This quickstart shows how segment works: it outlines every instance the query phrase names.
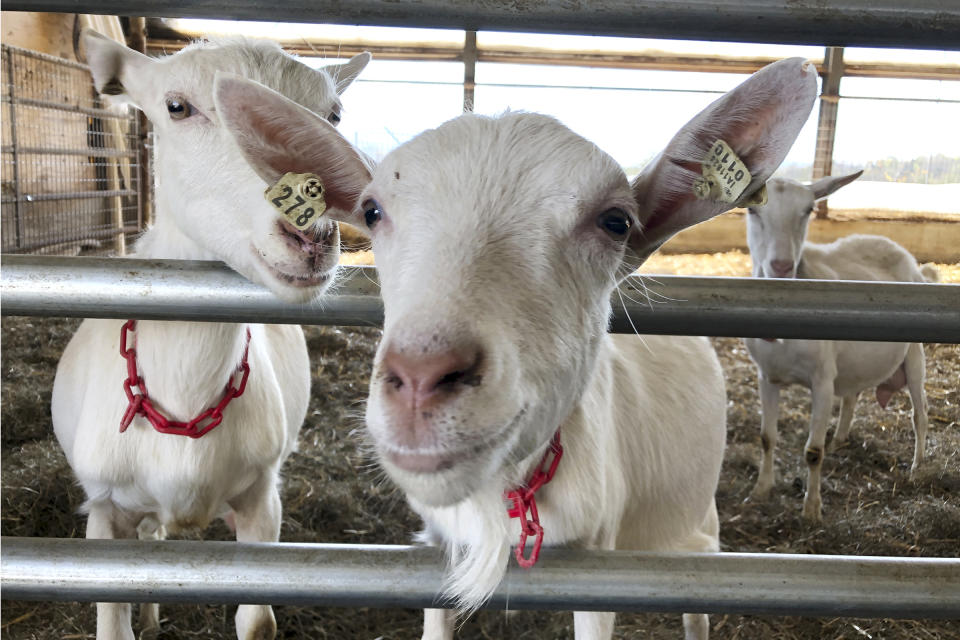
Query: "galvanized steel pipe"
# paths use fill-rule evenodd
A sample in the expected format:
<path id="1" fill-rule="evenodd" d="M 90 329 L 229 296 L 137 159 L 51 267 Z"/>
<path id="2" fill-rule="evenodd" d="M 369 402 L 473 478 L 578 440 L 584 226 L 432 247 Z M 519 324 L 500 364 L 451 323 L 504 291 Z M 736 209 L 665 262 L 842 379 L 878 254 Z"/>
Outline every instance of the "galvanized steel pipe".
<path id="1" fill-rule="evenodd" d="M 477 2 L 473 0 L 297 0 L 235 0 L 226 5 L 219 0 L 4 0 L 4 10 L 42 11 L 133 16 L 210 18 L 417 27 L 603 35 L 842 46 L 873 46 L 955 50 L 960 44 L 960 6 L 953 0 L 874 0 L 868 3 L 857 0 L 622 0 L 593 0 L 587 3 L 552 0 L 504 2 Z"/>
<path id="2" fill-rule="evenodd" d="M 629 278 L 613 298 L 612 332 L 693 335 L 936 342 L 960 342 L 960 285 L 924 284 L 665 276 Z M 245 279 L 221 263 L 205 262 L 5 255 L 0 263 L 0 309 L 3 315 L 20 315 L 376 326 L 382 324 L 383 311 L 375 269 L 368 267 L 346 267 L 336 292 L 315 303 L 286 304 L 264 288 Z"/>
<path id="3" fill-rule="evenodd" d="M 314 544 L 262 544 L 214 542 L 2 538 L 0 585 L 3 599 L 25 600 L 150 602 L 398 607 L 415 608 L 446 605 L 438 599 L 445 567 L 438 550 L 424 547 Z M 960 617 L 960 559 L 725 553 L 716 554 L 616 552 L 591 552 L 567 549 L 545 549 L 535 570 L 524 570 L 513 564 L 487 607 L 521 609 L 688 612 L 873 617 L 946 618 Z"/>

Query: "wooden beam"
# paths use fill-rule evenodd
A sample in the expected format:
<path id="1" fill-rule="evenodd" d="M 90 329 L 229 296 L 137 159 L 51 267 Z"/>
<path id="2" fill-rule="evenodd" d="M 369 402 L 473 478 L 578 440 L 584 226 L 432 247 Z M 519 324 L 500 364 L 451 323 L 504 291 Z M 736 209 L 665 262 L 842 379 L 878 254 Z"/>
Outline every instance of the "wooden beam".
<path id="1" fill-rule="evenodd" d="M 477 35 L 476 31 L 467 31 L 465 34 L 465 39 L 462 58 L 464 66 L 463 97 L 463 112 L 471 112 L 474 110 L 475 80 L 475 73 L 478 54 L 477 49 Z"/>
<path id="2" fill-rule="evenodd" d="M 839 89 L 841 80 L 844 74 L 843 47 L 827 47 L 825 54 L 825 66 L 822 82 L 816 144 L 812 178 L 816 180 L 832 174 L 833 153 L 839 102 Z M 828 211 L 826 199 L 817 203 L 816 214 L 817 218 L 826 218 Z"/>
<path id="3" fill-rule="evenodd" d="M 635 52 L 566 50 L 504 45 L 477 45 L 477 61 L 519 64 L 534 64 L 604 68 L 639 69 L 750 74 L 780 58 L 767 56 L 745 57 L 710 56 L 649 50 Z M 310 39 L 312 40 L 280 41 L 285 50 L 295 55 L 316 58 L 318 54 L 333 57 L 347 57 L 369 50 L 377 60 L 409 60 L 462 61 L 463 49 L 456 44 L 423 42 L 409 43 L 363 40 Z M 960 80 L 960 65 L 942 64 L 907 64 L 880 62 L 846 63 L 844 75 L 848 77 L 880 77 L 914 79 Z M 171 37 L 175 33 L 168 30 L 165 38 L 151 38 L 148 42 L 149 51 L 155 54 L 174 53 L 200 34 L 183 34 L 179 37 Z M 823 60 L 813 59 L 814 64 L 823 72 Z"/>

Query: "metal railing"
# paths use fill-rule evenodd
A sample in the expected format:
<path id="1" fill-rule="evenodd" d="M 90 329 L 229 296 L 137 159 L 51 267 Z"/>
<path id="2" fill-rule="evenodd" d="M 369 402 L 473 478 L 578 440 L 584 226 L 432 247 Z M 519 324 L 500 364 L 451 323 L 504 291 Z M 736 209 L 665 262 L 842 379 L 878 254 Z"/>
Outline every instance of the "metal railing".
<path id="1" fill-rule="evenodd" d="M 2 598 L 25 600 L 148 602 L 398 607 L 411 608 L 452 606 L 440 597 L 445 568 L 439 549 L 412 546 L 210 542 L 4 538 L 0 558 Z M 535 570 L 523 570 L 511 561 L 507 574 L 486 607 L 520 609 L 683 612 L 873 617 L 960 618 L 960 563 L 959 559 L 866 557 L 788 554 L 596 552 L 568 549 L 544 549 Z"/>
<path id="2" fill-rule="evenodd" d="M 960 6 L 953 0 L 874 0 L 867 5 L 860 0 L 823 0 L 816 2 L 781 0 L 594 0 L 587 5 L 563 0 L 543 0 L 536 2 L 476 2 L 472 0 L 353 0 L 349 3 L 338 0 L 290 1 L 236 0 L 226 5 L 218 0 L 5 0 L 4 10 L 69 12 L 131 16 L 216 18 L 228 15 L 231 19 L 447 28 L 629 36 L 843 46 L 878 46 L 952 50 L 960 46 Z"/>
<path id="3" fill-rule="evenodd" d="M 960 285 L 950 285 L 670 276 L 629 277 L 614 295 L 611 331 L 689 335 L 936 342 L 960 342 Z M 383 311 L 374 267 L 345 267 L 335 292 L 324 297 L 322 305 L 284 303 L 262 286 L 250 282 L 221 263 L 213 262 L 48 257 L 44 256 L 3 256 L 0 262 L 0 309 L 3 315 L 45 315 L 84 317 L 377 326 L 382 323 Z"/>

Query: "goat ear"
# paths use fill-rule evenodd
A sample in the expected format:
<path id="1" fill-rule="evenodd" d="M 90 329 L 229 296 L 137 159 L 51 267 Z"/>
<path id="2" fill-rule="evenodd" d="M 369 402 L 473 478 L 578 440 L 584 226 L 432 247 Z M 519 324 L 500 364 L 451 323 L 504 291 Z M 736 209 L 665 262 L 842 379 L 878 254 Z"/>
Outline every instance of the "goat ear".
<path id="1" fill-rule="evenodd" d="M 356 224 L 353 214 L 360 194 L 371 178 L 369 162 L 344 139 L 336 129 L 320 116 L 280 94 L 254 81 L 218 71 L 214 83 L 215 108 L 225 128 L 230 132 L 250 166 L 269 185 L 274 185 L 286 172 L 313 173 L 319 176 L 325 188 L 327 205 L 340 211 L 330 213 L 332 218 Z"/>
<path id="2" fill-rule="evenodd" d="M 330 65 L 323 68 L 331 76 L 335 83 L 336 91 L 338 95 L 342 94 L 357 77 L 370 61 L 373 56 L 368 52 L 363 52 L 354 56 L 345 63 L 337 65 Z"/>
<path id="3" fill-rule="evenodd" d="M 801 58 L 790 58 L 768 65 L 703 110 L 678 132 L 665 149 L 633 182 L 633 192 L 638 204 L 642 225 L 631 234 L 629 245 L 637 255 L 645 259 L 675 233 L 746 202 L 758 191 L 783 160 L 807 119 L 816 97 L 817 73 L 814 65 Z M 717 140 L 724 140 L 750 172 L 752 179 L 734 203 L 718 202 L 708 198 L 700 199 L 694 194 L 694 186 L 702 177 L 702 164 Z"/>
<path id="4" fill-rule="evenodd" d="M 842 187 L 852 182 L 862 175 L 863 170 L 860 170 L 844 176 L 826 176 L 813 182 L 809 185 L 813 192 L 815 200 L 819 200 L 826 197 Z"/>
<path id="5" fill-rule="evenodd" d="M 130 80 L 147 66 L 154 64 L 152 59 L 121 44 L 89 28 L 84 28 L 81 34 L 82 49 L 91 72 L 96 90 L 101 94 L 113 96 L 125 96 L 137 103 L 137 98 L 129 93 Z"/>

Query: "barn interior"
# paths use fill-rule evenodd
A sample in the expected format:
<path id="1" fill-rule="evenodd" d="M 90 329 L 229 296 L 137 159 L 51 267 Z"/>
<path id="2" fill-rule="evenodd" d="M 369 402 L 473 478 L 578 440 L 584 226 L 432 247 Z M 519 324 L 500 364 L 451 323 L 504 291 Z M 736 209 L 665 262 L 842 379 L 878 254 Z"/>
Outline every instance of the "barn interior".
<path id="1" fill-rule="evenodd" d="M 170 55 L 197 39 L 238 36 L 271 38 L 311 65 L 330 64 L 368 50 L 375 60 L 344 98 L 343 135 L 377 161 L 395 145 L 466 110 L 493 114 L 508 109 L 548 112 L 612 152 L 631 176 L 652 159 L 662 142 L 618 146 L 626 119 L 648 122 L 658 114 L 676 110 L 683 121 L 754 71 L 784 56 L 803 55 L 816 65 L 821 79 L 816 106 L 778 175 L 805 181 L 865 169 L 862 178 L 818 204 L 810 222 L 809 241 L 821 243 L 859 233 L 887 236 L 939 271 L 939 295 L 956 305 L 960 295 L 960 56 L 948 25 L 960 26 L 960 10 L 942 11 L 939 23 L 884 41 L 867 18 L 859 40 L 854 23 L 818 38 L 812 18 L 803 17 L 804 35 L 775 32 L 761 42 L 756 30 L 733 37 L 654 33 L 629 35 L 608 27 L 559 25 L 519 20 L 514 27 L 457 28 L 457 17 L 393 17 L 371 9 L 366 20 L 318 12 L 298 21 L 293 12 L 241 1 L 233 15 L 228 8 L 193 10 L 176 1 L 148 11 L 141 2 L 129 3 L 149 16 L 35 12 L 31 4 L 53 11 L 65 2 L 10 2 L 2 13 L 2 253 L 6 255 L 101 258 L 131 256 L 138 236 L 155 220 L 152 126 L 139 110 L 109 104 L 93 87 L 78 41 L 80 29 L 89 27 L 150 56 Z M 717 496 L 722 551 L 957 559 L 960 540 L 960 345 L 944 342 L 925 342 L 930 427 L 925 462 L 911 477 L 911 405 L 905 392 L 897 393 L 885 409 L 863 394 L 850 439 L 824 461 L 824 522 L 810 525 L 799 513 L 807 476 L 803 453 L 810 417 L 810 391 L 794 385 L 782 394 L 777 486 L 767 501 L 748 500 L 761 454 L 757 371 L 740 337 L 712 336 L 728 384 L 727 447 Z M 398 491 L 377 467 L 363 434 L 363 408 L 380 331 L 376 326 L 305 326 L 313 384 L 298 448 L 282 469 L 283 542 L 404 545 L 421 524 Z M 85 499 L 54 436 L 49 409 L 56 362 L 81 320 L 52 313 L 16 316 L 5 312 L 2 319 L 2 453 L 0 533 L 5 537 L 84 538 L 84 516 L 77 512 Z M 735 639 L 886 638 L 943 640 L 960 637 L 960 620 L 924 618 L 712 614 L 711 637 Z M 746 209 L 736 209 L 674 236 L 639 271 L 654 284 L 659 275 L 749 278 L 752 266 L 746 243 Z M 415 609 L 286 605 L 275 607 L 279 638 L 419 638 L 423 614 Z M 93 603 L 17 601 L 3 597 L 0 636 L 5 639 L 95 638 L 96 612 Z M 461 625 L 457 638 L 573 638 L 572 618 L 558 612 L 482 610 Z M 159 638 L 233 638 L 234 604 L 163 605 Z M 676 638 L 682 633 L 679 615 L 657 613 L 620 613 L 615 638 Z M 342 265 L 376 265 L 364 234 L 342 226 Z M 219 520 L 209 530 L 179 535 L 186 540 L 233 540 L 233 533 Z"/>

